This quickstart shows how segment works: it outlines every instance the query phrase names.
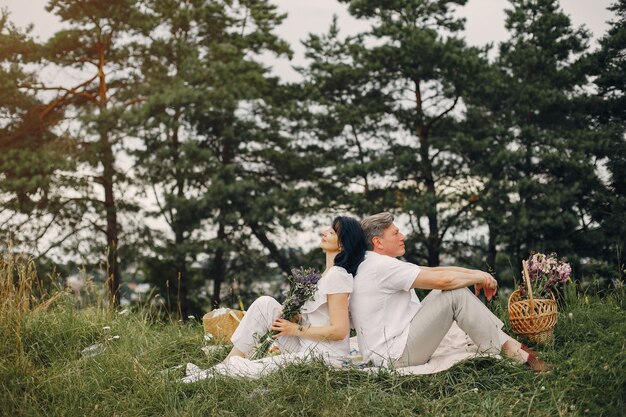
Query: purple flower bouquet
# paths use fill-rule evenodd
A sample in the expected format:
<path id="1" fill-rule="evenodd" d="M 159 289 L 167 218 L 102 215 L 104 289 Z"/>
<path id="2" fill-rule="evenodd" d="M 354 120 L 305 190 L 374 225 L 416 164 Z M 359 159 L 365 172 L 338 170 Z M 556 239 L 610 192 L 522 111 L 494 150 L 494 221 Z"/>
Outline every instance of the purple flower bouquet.
<path id="1" fill-rule="evenodd" d="M 299 315 L 302 307 L 306 301 L 312 299 L 317 289 L 317 283 L 321 278 L 321 274 L 313 269 L 295 268 L 291 270 L 292 274 L 288 279 L 291 285 L 284 302 L 281 317 L 290 321 L 294 321 Z M 275 339 L 272 337 L 278 332 L 270 330 L 258 339 L 259 341 L 253 353 L 251 354 L 250 359 L 260 359 L 267 356 L 269 350 Z"/>
<path id="2" fill-rule="evenodd" d="M 554 252 L 548 255 L 532 252 L 528 262 L 528 271 L 533 293 L 540 297 L 548 297 L 552 291 L 559 286 L 571 281 L 571 274 L 572 270 L 570 264 L 564 259 L 558 260 L 557 256 Z"/>

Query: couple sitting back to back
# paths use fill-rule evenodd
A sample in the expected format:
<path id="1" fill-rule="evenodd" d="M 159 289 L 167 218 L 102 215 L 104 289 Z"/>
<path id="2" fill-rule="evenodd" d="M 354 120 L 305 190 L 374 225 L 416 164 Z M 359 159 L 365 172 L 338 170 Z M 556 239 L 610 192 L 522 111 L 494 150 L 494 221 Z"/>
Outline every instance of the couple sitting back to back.
<path id="1" fill-rule="evenodd" d="M 293 323 L 280 318 L 281 305 L 271 297 L 262 296 L 252 304 L 231 339 L 234 347 L 224 362 L 235 356 L 245 357 L 252 353 L 258 338 L 270 328 L 277 331 L 276 342 L 282 353 L 310 353 L 331 359 L 349 355 L 350 317 L 357 334 L 358 344 L 364 360 L 375 365 L 388 365 L 399 367 L 426 364 L 454 322 L 471 338 L 481 353 L 496 354 L 502 352 L 516 362 L 524 363 L 535 371 L 546 371 L 549 367 L 535 356 L 534 352 L 500 330 L 504 324 L 476 297 L 482 289 L 489 300 L 497 289 L 497 281 L 487 272 L 458 267 L 423 267 L 396 259 L 405 253 L 405 237 L 393 222 L 394 218 L 390 213 L 383 212 L 366 218 L 360 223 L 349 217 L 338 217 L 333 220 L 332 226 L 322 232 L 320 245 L 326 256 L 326 267 L 313 299 L 303 305 L 300 323 Z M 421 303 L 414 288 L 433 290 Z M 475 295 L 466 287 L 474 285 Z"/>

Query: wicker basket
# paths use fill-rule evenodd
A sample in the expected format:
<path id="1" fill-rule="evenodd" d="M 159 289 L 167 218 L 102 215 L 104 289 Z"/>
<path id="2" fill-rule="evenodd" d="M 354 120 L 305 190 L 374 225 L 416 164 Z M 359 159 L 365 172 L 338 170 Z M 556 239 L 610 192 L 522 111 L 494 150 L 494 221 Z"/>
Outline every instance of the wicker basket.
<path id="1" fill-rule="evenodd" d="M 508 302 L 509 317 L 513 331 L 518 334 L 524 335 L 536 343 L 547 343 L 553 341 L 553 330 L 557 321 L 557 305 L 553 294 L 551 294 L 551 299 L 534 299 L 528 271 L 528 266 L 527 261 L 523 261 L 523 273 L 528 293 L 528 299 L 523 299 L 521 293 L 520 289 L 515 290 L 511 295 Z"/>
<path id="2" fill-rule="evenodd" d="M 245 311 L 222 308 L 223 309 L 214 310 L 207 313 L 203 316 L 203 324 L 205 335 L 209 334 L 218 341 L 225 342 L 229 342 L 232 335 L 238 326 L 245 313 Z"/>

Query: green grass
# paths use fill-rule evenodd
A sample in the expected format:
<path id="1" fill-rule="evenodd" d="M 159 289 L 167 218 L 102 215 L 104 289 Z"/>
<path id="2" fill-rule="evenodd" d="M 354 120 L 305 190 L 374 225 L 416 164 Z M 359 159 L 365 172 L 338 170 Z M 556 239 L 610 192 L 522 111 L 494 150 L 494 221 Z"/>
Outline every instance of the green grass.
<path id="1" fill-rule="evenodd" d="M 556 367 L 551 373 L 538 375 L 505 360 L 477 359 L 463 362 L 442 373 L 422 376 L 403 376 L 387 371 L 376 373 L 330 369 L 318 363 L 290 366 L 260 380 L 235 379 L 222 377 L 187 385 L 179 382 L 184 369 L 168 369 L 188 362 L 207 367 L 220 361 L 227 353 L 228 346 L 218 347 L 208 356 L 200 350 L 204 343 L 201 323 L 158 322 L 152 319 L 148 310 L 121 315 L 100 308 L 76 309 L 68 297 L 61 297 L 50 307 L 5 317 L 0 324 L 0 416 L 269 416 L 288 415 L 311 416 L 397 415 L 476 416 L 557 416 L 562 415 L 617 416 L 625 414 L 626 370 L 626 305 L 623 291 L 616 291 L 602 298 L 569 296 L 561 311 L 553 345 L 539 348 L 544 358 Z M 80 351 L 95 342 L 106 346 L 103 352 L 91 358 L 82 357 Z M 115 335 L 121 336 L 116 340 L 106 340 Z"/>

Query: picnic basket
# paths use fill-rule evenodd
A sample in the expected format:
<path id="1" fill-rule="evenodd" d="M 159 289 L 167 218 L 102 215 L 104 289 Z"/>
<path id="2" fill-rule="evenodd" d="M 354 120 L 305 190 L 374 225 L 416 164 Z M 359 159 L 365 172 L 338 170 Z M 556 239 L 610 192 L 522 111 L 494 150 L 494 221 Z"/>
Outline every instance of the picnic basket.
<path id="1" fill-rule="evenodd" d="M 528 264 L 526 260 L 522 262 L 523 268 L 523 274 L 528 298 L 523 297 L 520 287 L 510 295 L 508 302 L 508 309 L 511 326 L 514 332 L 518 334 L 523 335 L 534 342 L 544 344 L 553 341 L 553 331 L 557 321 L 557 305 L 553 294 L 550 293 L 551 298 L 534 298 L 528 270 Z"/>
<path id="2" fill-rule="evenodd" d="M 202 318 L 205 335 L 210 335 L 218 341 L 225 342 L 229 342 L 232 335 L 238 326 L 245 313 L 244 311 L 227 308 L 222 308 L 210 311 L 205 314 Z"/>

